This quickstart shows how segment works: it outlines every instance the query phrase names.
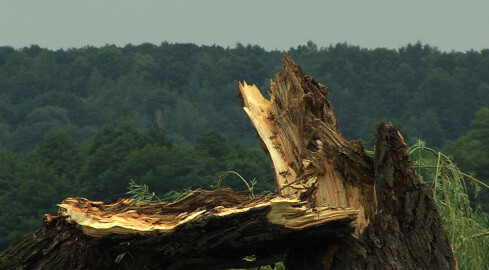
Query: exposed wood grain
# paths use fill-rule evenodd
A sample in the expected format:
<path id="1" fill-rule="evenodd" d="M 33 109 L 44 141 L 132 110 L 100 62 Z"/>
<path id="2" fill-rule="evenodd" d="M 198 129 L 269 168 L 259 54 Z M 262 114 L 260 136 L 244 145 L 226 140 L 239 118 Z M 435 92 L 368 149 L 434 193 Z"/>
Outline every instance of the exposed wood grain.
<path id="1" fill-rule="evenodd" d="M 276 81 L 271 83 L 271 96 L 270 101 L 264 98 L 256 86 L 244 83 L 239 85 L 244 108 L 256 132 L 261 139 L 267 150 L 274 166 L 277 188 L 281 195 L 288 196 L 309 202 L 314 206 L 324 206 L 351 207 L 359 210 L 359 215 L 356 226 L 356 234 L 359 235 L 368 224 L 370 219 L 375 211 L 374 180 L 375 176 L 372 158 L 364 151 L 363 147 L 359 141 L 347 141 L 341 135 L 332 106 L 327 97 L 327 88 L 304 73 L 288 56 L 284 55 L 283 64 L 284 72 L 276 74 Z"/>
<path id="2" fill-rule="evenodd" d="M 283 254 L 292 246 L 300 246 L 324 240 L 324 236 L 335 239 L 348 236 L 354 229 L 352 223 L 358 213 L 355 209 L 333 209 L 329 207 L 311 208 L 308 204 L 295 199 L 272 196 L 251 199 L 245 192 L 237 193 L 227 188 L 213 191 L 196 190 L 183 199 L 173 203 L 136 203 L 132 200 L 122 199 L 112 203 L 95 202 L 82 198 L 67 198 L 60 206 L 59 216 L 46 215 L 44 227 L 15 244 L 0 255 L 0 269 L 220 269 L 230 267 L 249 267 L 271 263 L 283 260 Z M 115 259 L 121 254 L 125 254 L 120 263 L 116 263 Z M 254 261 L 242 260 L 248 256 L 253 256 Z"/>

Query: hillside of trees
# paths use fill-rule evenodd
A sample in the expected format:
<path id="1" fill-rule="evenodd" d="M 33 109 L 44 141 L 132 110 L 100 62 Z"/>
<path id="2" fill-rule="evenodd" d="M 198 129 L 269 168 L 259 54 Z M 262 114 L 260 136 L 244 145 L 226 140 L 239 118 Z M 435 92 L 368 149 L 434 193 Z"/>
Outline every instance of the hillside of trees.
<path id="1" fill-rule="evenodd" d="M 248 147 L 257 143 L 236 97 L 238 79 L 256 84 L 263 91 L 267 91 L 270 79 L 280 70 L 281 52 L 265 50 L 257 46 L 237 44 L 235 48 L 162 43 L 159 47 L 151 44 L 129 45 L 122 48 L 110 45 L 100 48 L 91 47 L 52 51 L 34 45 L 18 50 L 8 47 L 0 47 L 0 144 L 12 151 L 23 152 L 31 149 L 51 130 L 63 128 L 79 143 L 93 135 L 106 123 L 118 124 L 130 120 L 138 129 L 147 129 L 157 120 L 179 144 L 192 143 L 197 136 L 210 129 L 219 130 L 231 140 L 239 139 Z M 347 123 L 340 127 L 345 138 L 367 140 L 375 123 L 381 120 L 389 120 L 399 125 L 409 136 L 422 138 L 430 145 L 440 147 L 448 140 L 454 140 L 468 131 L 475 112 L 489 104 L 489 50 L 445 53 L 422 43 L 411 44 L 397 50 L 379 49 L 364 49 L 346 44 L 340 44 L 320 49 L 311 41 L 306 45 L 292 48 L 287 52 L 305 71 L 327 86 L 340 123 Z"/>
<path id="2" fill-rule="evenodd" d="M 45 212 L 56 213 L 56 203 L 69 196 L 83 196 L 95 200 L 110 201 L 126 194 L 129 179 L 149 186 L 151 191 L 163 195 L 171 190 L 181 191 L 187 188 L 209 188 L 221 174 L 229 170 L 238 171 L 246 180 L 257 179 L 256 193 L 274 188 L 269 160 L 260 148 L 248 120 L 236 97 L 238 79 L 257 84 L 262 91 L 267 91 L 271 79 L 281 68 L 282 51 L 266 51 L 258 46 L 236 44 L 234 48 L 163 43 L 159 46 L 151 44 L 78 48 L 53 51 L 33 45 L 25 48 L 0 47 L 0 217 L 0 250 L 4 249 L 10 242 L 39 227 Z M 330 97 L 339 121 L 342 134 L 349 139 L 360 139 L 371 149 L 375 124 L 382 120 L 390 121 L 400 129 L 407 143 L 419 137 L 433 147 L 454 155 L 460 167 L 489 183 L 489 50 L 463 52 L 443 52 L 422 43 L 410 44 L 397 50 L 381 49 L 366 49 L 342 43 L 319 49 L 312 41 L 286 52 L 309 74 L 328 87 Z M 235 189 L 246 189 L 234 174 L 225 181 Z M 489 195 L 484 191 L 478 201 L 489 210 Z"/>

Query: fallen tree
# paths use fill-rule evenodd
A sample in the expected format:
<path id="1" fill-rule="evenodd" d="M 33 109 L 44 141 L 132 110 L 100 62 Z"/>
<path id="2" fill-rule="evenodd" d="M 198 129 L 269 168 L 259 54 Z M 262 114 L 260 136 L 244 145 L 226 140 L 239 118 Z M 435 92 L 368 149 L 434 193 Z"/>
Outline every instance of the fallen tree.
<path id="1" fill-rule="evenodd" d="M 175 203 L 136 203 L 132 200 L 122 199 L 109 204 L 94 202 L 81 198 L 68 198 L 61 203 L 58 216 L 46 215 L 43 228 L 27 236 L 23 240 L 12 245 L 0 255 L 0 268 L 5 269 L 220 269 L 235 267 L 250 267 L 284 261 L 287 269 L 456 269 L 456 262 L 430 191 L 416 176 L 403 139 L 394 127 L 384 124 L 378 125 L 374 157 L 365 152 L 360 141 L 347 141 L 342 137 L 325 87 L 303 72 L 288 56 L 284 54 L 283 65 L 285 72 L 277 74 L 271 88 L 271 100 L 265 99 L 256 86 L 239 83 L 239 91 L 243 107 L 272 162 L 276 181 L 276 194 L 251 199 L 246 193 L 222 189 L 211 191 L 196 190 Z"/>

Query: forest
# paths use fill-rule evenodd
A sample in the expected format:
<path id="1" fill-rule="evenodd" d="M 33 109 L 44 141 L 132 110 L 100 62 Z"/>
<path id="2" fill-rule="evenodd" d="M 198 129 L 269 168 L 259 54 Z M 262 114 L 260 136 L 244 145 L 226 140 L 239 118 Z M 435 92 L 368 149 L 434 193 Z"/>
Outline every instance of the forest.
<path id="1" fill-rule="evenodd" d="M 232 48 L 163 43 L 158 46 L 150 44 L 77 48 L 53 51 L 34 45 L 20 49 L 0 46 L 0 206 L 0 250 L 5 249 L 11 242 L 40 227 L 44 212 L 56 213 L 57 203 L 68 196 L 81 196 L 96 200 L 110 201 L 126 196 L 129 181 L 149 185 L 150 191 L 162 196 L 171 191 L 211 187 L 226 171 L 235 171 L 248 180 L 256 179 L 255 193 L 274 191 L 273 176 L 268 158 L 262 150 L 236 97 L 238 80 L 244 80 L 266 91 L 275 72 L 279 71 L 282 52 L 265 50 L 258 46 L 237 44 Z M 451 155 L 461 169 L 489 183 L 489 50 L 460 52 L 443 52 L 426 44 L 416 43 L 397 49 L 367 49 L 347 44 L 338 44 L 320 48 L 310 41 L 287 52 L 305 71 L 326 85 L 340 125 L 340 130 L 345 138 L 362 140 L 367 149 L 372 149 L 375 124 L 382 120 L 391 122 L 400 130 L 408 144 L 421 138 L 429 146 Z M 489 192 L 484 191 L 475 199 L 474 207 L 480 206 L 489 211 Z M 233 175 L 224 183 L 238 190 L 247 188 Z"/>

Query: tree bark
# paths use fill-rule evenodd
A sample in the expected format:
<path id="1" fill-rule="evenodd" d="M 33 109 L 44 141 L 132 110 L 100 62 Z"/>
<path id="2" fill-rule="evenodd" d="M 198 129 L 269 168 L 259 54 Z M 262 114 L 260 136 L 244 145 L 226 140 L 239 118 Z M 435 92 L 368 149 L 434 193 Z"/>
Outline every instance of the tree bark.
<path id="1" fill-rule="evenodd" d="M 230 188 L 210 191 L 196 190 L 183 199 L 173 203 L 136 203 L 132 200 L 121 199 L 113 203 L 94 202 L 83 198 L 67 198 L 60 206 L 60 215 L 55 217 L 46 214 L 43 228 L 27 236 L 21 241 L 12 245 L 0 255 L 0 269 L 220 269 L 234 267 L 250 267 L 269 264 L 282 260 L 288 247 L 314 244 L 329 238 L 338 238 L 345 237 L 353 232 L 352 222 L 359 212 L 354 209 L 311 208 L 298 200 L 274 196 L 250 198 L 246 192 L 233 192 Z"/>
<path id="2" fill-rule="evenodd" d="M 456 262 L 446 233 L 443 228 L 441 220 L 429 188 L 420 182 L 415 172 L 405 144 L 401 135 L 392 125 L 380 124 L 377 128 L 377 133 L 375 145 L 375 165 L 376 177 L 375 186 L 377 197 L 377 213 L 363 235 L 358 239 L 348 238 L 337 254 L 333 269 L 457 269 Z"/>
<path id="3" fill-rule="evenodd" d="M 402 136 L 392 125 L 380 124 L 377 130 L 374 159 L 365 152 L 360 141 L 347 141 L 341 136 L 333 108 L 327 97 L 327 88 L 304 73 L 285 53 L 283 62 L 284 74 L 276 74 L 276 81 L 271 84 L 271 100 L 264 99 L 256 87 L 243 83 L 239 85 L 242 103 L 253 126 L 268 152 L 274 166 L 277 189 L 281 195 L 308 201 L 312 206 L 329 205 L 359 209 L 359 214 L 355 223 L 355 232 L 347 238 L 324 242 L 318 246 L 291 247 L 287 253 L 285 259 L 287 269 L 456 269 L 455 258 L 430 191 L 416 176 Z"/>
<path id="4" fill-rule="evenodd" d="M 245 193 L 237 193 L 227 189 L 209 191 L 197 190 L 175 203 L 136 203 L 132 200 L 122 199 L 109 204 L 94 202 L 81 198 L 68 198 L 61 203 L 58 217 L 46 214 L 43 228 L 27 236 L 0 254 L 0 269 L 219 269 L 257 266 L 283 261 L 288 269 L 457 269 L 455 258 L 430 191 L 416 176 L 403 139 L 393 126 L 385 124 L 378 125 L 374 157 L 364 150 L 360 141 L 347 141 L 341 135 L 333 108 L 327 97 L 327 88 L 304 73 L 285 53 L 283 62 L 284 72 L 276 75 L 276 81 L 271 84 L 271 100 L 264 99 L 257 86 L 239 83 L 240 97 L 247 116 L 271 159 L 275 173 L 276 193 L 270 196 L 251 198 Z"/>

